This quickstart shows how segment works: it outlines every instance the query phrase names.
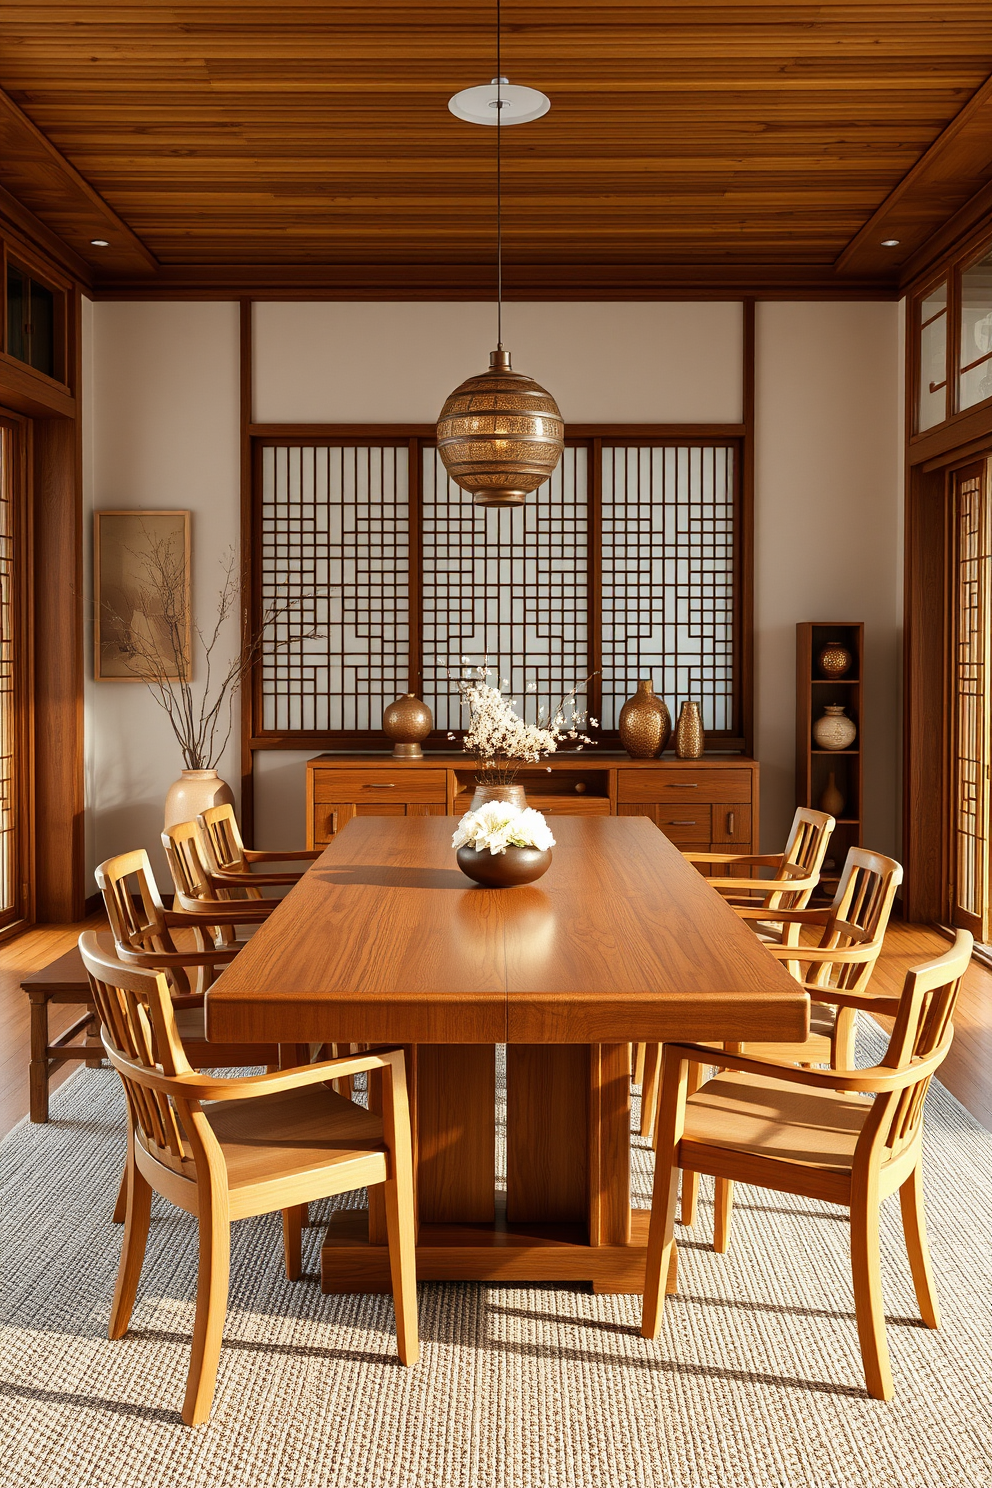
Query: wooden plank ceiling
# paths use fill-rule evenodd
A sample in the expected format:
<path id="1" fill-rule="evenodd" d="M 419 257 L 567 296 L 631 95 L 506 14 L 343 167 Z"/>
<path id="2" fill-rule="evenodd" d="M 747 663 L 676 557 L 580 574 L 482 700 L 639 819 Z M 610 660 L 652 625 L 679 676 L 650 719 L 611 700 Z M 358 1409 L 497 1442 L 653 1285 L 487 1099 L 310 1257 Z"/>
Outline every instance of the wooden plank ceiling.
<path id="1" fill-rule="evenodd" d="M 340 295 L 487 295 L 493 291 L 495 131 L 459 122 L 446 109 L 449 94 L 494 76 L 494 4 L 444 5 L 415 0 L 279 4 L 234 0 L 208 5 L 8 1 L 0 9 L 0 185 L 89 262 L 98 287 L 292 292 L 302 287 Z M 503 72 L 551 95 L 549 116 L 503 132 L 505 282 L 509 296 L 643 296 L 691 288 L 850 291 L 892 287 L 926 239 L 992 179 L 992 58 L 991 3 L 744 3 L 716 0 L 667 5 L 584 0 L 503 0 Z"/>

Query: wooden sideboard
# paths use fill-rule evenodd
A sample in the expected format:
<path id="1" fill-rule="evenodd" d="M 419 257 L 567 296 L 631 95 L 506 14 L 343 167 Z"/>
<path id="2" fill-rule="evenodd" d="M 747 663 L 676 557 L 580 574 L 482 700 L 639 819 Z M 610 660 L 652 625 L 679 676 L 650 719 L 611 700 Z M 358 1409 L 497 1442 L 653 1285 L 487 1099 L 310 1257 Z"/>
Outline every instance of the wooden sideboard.
<path id="1" fill-rule="evenodd" d="M 681 849 L 758 851 L 758 762 L 735 755 L 711 755 L 694 762 L 669 756 L 651 760 L 633 760 L 623 753 L 591 750 L 550 757 L 546 765 L 524 767 L 516 779 L 526 787 L 528 803 L 545 814 L 647 816 Z M 354 816 L 460 816 L 469 806 L 475 786 L 474 764 L 463 754 L 428 753 L 422 760 L 399 760 L 386 753 L 324 753 L 307 762 L 307 847 L 323 847 Z"/>

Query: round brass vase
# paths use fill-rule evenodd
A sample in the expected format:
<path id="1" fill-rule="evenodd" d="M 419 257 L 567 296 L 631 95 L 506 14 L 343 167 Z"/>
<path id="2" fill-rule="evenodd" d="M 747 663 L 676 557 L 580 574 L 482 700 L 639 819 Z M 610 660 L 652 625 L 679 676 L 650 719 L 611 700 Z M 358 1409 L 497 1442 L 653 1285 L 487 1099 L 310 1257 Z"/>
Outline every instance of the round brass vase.
<path id="1" fill-rule="evenodd" d="M 560 461 L 564 445 L 564 424 L 555 399 L 529 376 L 512 370 L 509 352 L 499 348 L 490 355 L 490 369 L 465 381 L 447 398 L 437 422 L 437 447 L 450 478 L 473 495 L 479 506 L 510 507 L 523 504 L 526 496 L 550 477 Z"/>
<path id="2" fill-rule="evenodd" d="M 668 744 L 671 733 L 671 717 L 665 702 L 654 694 L 652 680 L 645 679 L 638 682 L 636 693 L 625 702 L 619 716 L 618 728 L 621 745 L 632 758 L 654 758 L 659 756 Z"/>
<path id="3" fill-rule="evenodd" d="M 510 846 L 503 853 L 495 854 L 465 845 L 457 850 L 456 856 L 459 868 L 468 878 L 485 887 L 501 888 L 532 883 L 544 875 L 552 863 L 552 853 L 550 849 Z"/>
<path id="4" fill-rule="evenodd" d="M 429 735 L 434 722 L 428 706 L 413 693 L 408 693 L 387 706 L 383 712 L 382 723 L 383 731 L 394 743 L 393 756 L 399 758 L 423 758 L 421 741 Z"/>
<path id="5" fill-rule="evenodd" d="M 839 678 L 843 676 L 850 670 L 853 660 L 850 650 L 839 641 L 829 641 L 820 651 L 817 658 L 818 669 L 825 678 Z"/>

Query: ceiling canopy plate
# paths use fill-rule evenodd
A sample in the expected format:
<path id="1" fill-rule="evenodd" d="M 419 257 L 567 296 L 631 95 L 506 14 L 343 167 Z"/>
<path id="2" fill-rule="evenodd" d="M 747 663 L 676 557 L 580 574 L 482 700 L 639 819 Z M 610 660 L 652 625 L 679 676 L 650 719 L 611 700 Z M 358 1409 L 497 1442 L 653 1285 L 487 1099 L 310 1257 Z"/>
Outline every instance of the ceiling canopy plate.
<path id="1" fill-rule="evenodd" d="M 499 121 L 503 127 L 530 122 L 544 116 L 551 107 L 550 99 L 538 90 L 524 86 L 511 84 L 505 79 L 493 79 L 490 84 L 467 88 L 453 95 L 448 102 L 449 111 L 462 120 L 477 124 L 495 126 Z"/>

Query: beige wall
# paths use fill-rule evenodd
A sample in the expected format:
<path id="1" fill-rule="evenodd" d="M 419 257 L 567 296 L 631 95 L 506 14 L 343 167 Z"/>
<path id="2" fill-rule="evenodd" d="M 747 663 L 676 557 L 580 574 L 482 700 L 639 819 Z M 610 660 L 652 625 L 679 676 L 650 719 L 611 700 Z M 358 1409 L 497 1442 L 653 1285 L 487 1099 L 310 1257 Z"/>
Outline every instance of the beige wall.
<path id="1" fill-rule="evenodd" d="M 99 302 L 88 309 L 86 320 L 85 450 L 84 497 L 87 511 L 120 508 L 190 509 L 191 515 L 194 611 L 204 626 L 215 609 L 223 555 L 238 540 L 240 515 L 239 399 L 239 310 L 235 303 Z M 165 793 L 182 768 L 181 756 L 165 715 L 141 682 L 93 681 L 92 646 L 88 643 L 86 698 L 87 849 L 90 868 L 108 855 L 140 845 L 148 848 L 164 884 L 169 881 L 159 841 Z M 237 709 L 234 734 L 220 770 L 233 785 L 241 774 Z M 226 659 L 238 645 L 237 620 L 229 625 L 223 647 Z M 87 614 L 92 614 L 92 566 L 89 552 L 85 561 Z M 87 542 L 91 542 L 91 522 L 87 516 Z"/>
<path id="2" fill-rule="evenodd" d="M 762 764 L 762 839 L 769 849 L 781 841 L 794 807 L 795 697 L 795 624 L 801 620 L 863 620 L 865 624 L 865 844 L 891 853 L 897 846 L 899 775 L 898 697 L 901 626 L 901 491 L 902 427 L 900 307 L 894 303 L 812 301 L 760 303 L 756 319 L 756 491 L 755 510 L 756 752 Z"/>
<path id="3" fill-rule="evenodd" d="M 757 653 L 758 752 L 763 766 L 762 836 L 769 845 L 780 839 L 792 808 L 794 736 L 794 626 L 797 619 L 863 617 L 869 624 L 869 827 L 877 846 L 893 846 L 895 828 L 899 477 L 898 318 L 894 304 L 815 302 L 761 305 L 758 312 Z M 216 558 L 238 532 L 237 308 L 234 304 L 99 302 L 87 316 L 88 400 L 87 497 L 90 507 L 165 505 L 192 509 L 196 601 L 206 615 L 216 587 Z M 485 365 L 493 336 L 493 308 L 476 304 L 269 304 L 255 306 L 255 418 L 261 421 L 430 422 L 456 382 Z M 551 387 L 571 422 L 734 422 L 741 417 L 741 306 L 719 302 L 695 304 L 520 304 L 506 307 L 503 336 L 518 366 Z M 86 686 L 90 862 L 139 842 L 157 845 L 162 799 L 180 764 L 161 715 L 139 685 L 91 682 Z M 258 841 L 272 847 L 299 845 L 304 835 L 303 768 L 306 753 L 267 752 L 257 759 Z M 222 765 L 232 783 L 239 769 L 233 748 Z"/>

